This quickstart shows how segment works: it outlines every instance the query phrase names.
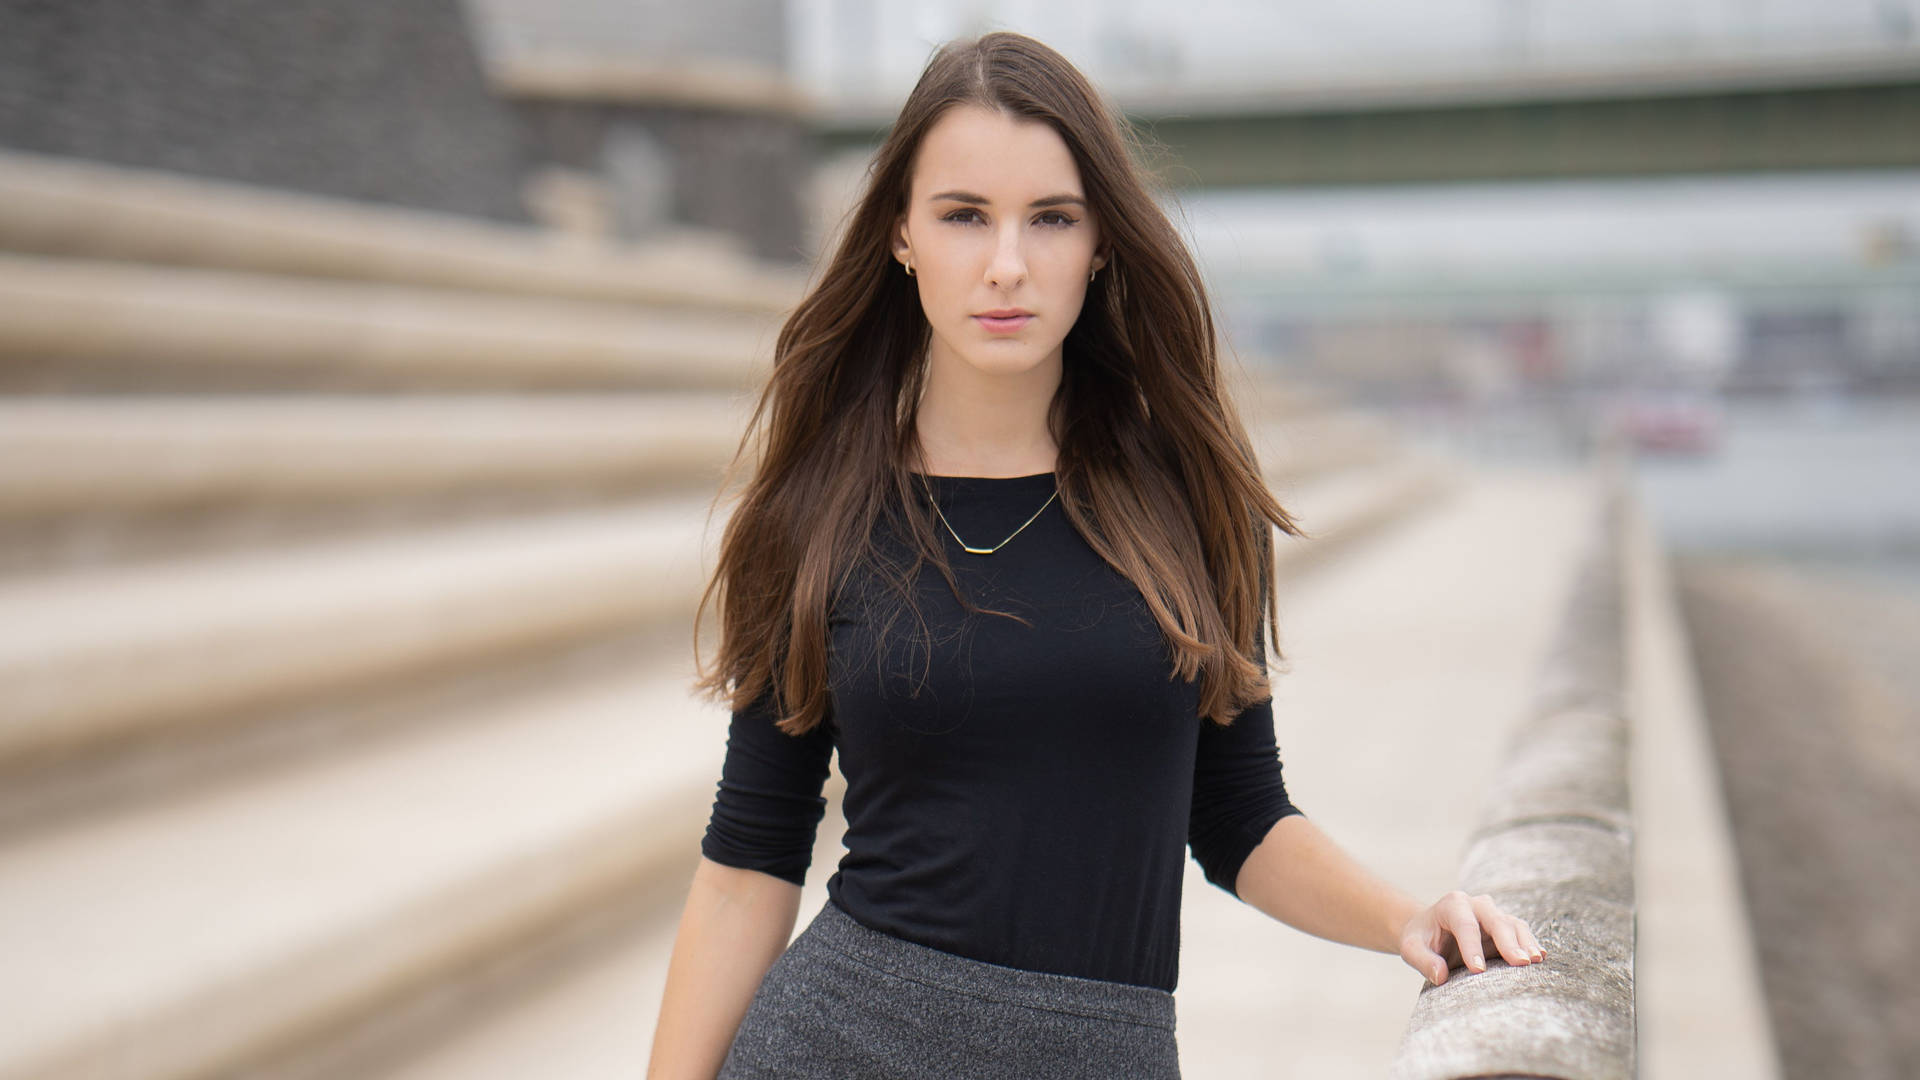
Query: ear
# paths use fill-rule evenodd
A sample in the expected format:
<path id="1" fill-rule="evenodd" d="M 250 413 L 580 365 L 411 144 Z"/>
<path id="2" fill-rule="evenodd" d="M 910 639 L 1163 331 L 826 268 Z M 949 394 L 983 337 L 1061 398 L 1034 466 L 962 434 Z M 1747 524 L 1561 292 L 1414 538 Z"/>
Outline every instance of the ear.
<path id="1" fill-rule="evenodd" d="M 891 247 L 897 261 L 904 267 L 911 259 L 911 245 L 906 231 L 907 215 L 903 213 L 896 220 L 892 234 Z"/>
<path id="2" fill-rule="evenodd" d="M 1111 250 L 1098 250 L 1094 255 L 1091 262 L 1091 269 L 1098 270 L 1105 268 L 1111 258 Z"/>

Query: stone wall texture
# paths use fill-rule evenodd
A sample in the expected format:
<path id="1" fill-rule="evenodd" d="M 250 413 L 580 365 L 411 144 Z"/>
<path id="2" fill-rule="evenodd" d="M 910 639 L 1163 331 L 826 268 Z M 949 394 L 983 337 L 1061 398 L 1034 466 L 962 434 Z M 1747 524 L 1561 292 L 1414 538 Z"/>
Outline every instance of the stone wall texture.
<path id="1" fill-rule="evenodd" d="M 5 0 L 0 3 L 0 146 L 370 201 L 513 221 L 529 221 L 519 190 L 527 164 L 516 117 L 488 88 L 459 0 L 387 0 L 365 5 L 326 0 L 176 0 L 163 4 L 128 4 L 97 0 Z"/>

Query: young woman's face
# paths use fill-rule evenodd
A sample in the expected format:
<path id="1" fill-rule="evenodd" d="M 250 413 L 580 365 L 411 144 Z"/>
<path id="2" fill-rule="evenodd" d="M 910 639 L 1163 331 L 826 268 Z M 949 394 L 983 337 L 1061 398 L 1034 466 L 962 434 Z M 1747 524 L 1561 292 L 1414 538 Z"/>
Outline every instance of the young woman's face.
<path id="1" fill-rule="evenodd" d="M 1018 374 L 1061 361 L 1062 342 L 1080 313 L 1091 273 L 1106 263 L 1073 157 L 1057 132 L 1044 122 L 1019 120 L 972 104 L 951 107 L 924 135 L 913 170 L 907 212 L 898 221 L 893 246 L 897 261 L 912 265 L 923 309 L 931 327 L 931 362 L 937 366 L 958 362 L 986 374 Z M 1010 311 L 1027 313 L 1006 320 L 992 317 Z"/>

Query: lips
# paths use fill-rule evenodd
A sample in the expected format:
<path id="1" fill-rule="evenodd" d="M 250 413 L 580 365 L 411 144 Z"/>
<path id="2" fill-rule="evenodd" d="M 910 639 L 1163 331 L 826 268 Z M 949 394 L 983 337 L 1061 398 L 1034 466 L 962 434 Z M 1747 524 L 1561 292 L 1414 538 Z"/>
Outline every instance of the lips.
<path id="1" fill-rule="evenodd" d="M 1032 320 L 1033 315 L 1020 309 L 1000 309 L 993 311 L 977 314 L 973 317 L 991 332 L 1004 333 L 1016 331 Z"/>

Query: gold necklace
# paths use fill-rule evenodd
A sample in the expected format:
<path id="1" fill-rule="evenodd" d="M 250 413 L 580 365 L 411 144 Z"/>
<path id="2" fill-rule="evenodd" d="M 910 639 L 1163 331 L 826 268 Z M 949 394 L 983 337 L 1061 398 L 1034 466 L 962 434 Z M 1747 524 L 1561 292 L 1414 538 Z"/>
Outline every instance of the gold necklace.
<path id="1" fill-rule="evenodd" d="M 992 555 L 1016 536 L 1043 512 L 1059 494 L 1057 480 L 1055 489 L 1046 502 L 1025 522 L 999 543 L 989 548 L 978 548 L 967 545 L 958 535 L 946 519 L 933 495 L 930 482 L 923 481 L 927 487 L 929 499 L 942 524 L 967 553 L 982 555 Z"/>

